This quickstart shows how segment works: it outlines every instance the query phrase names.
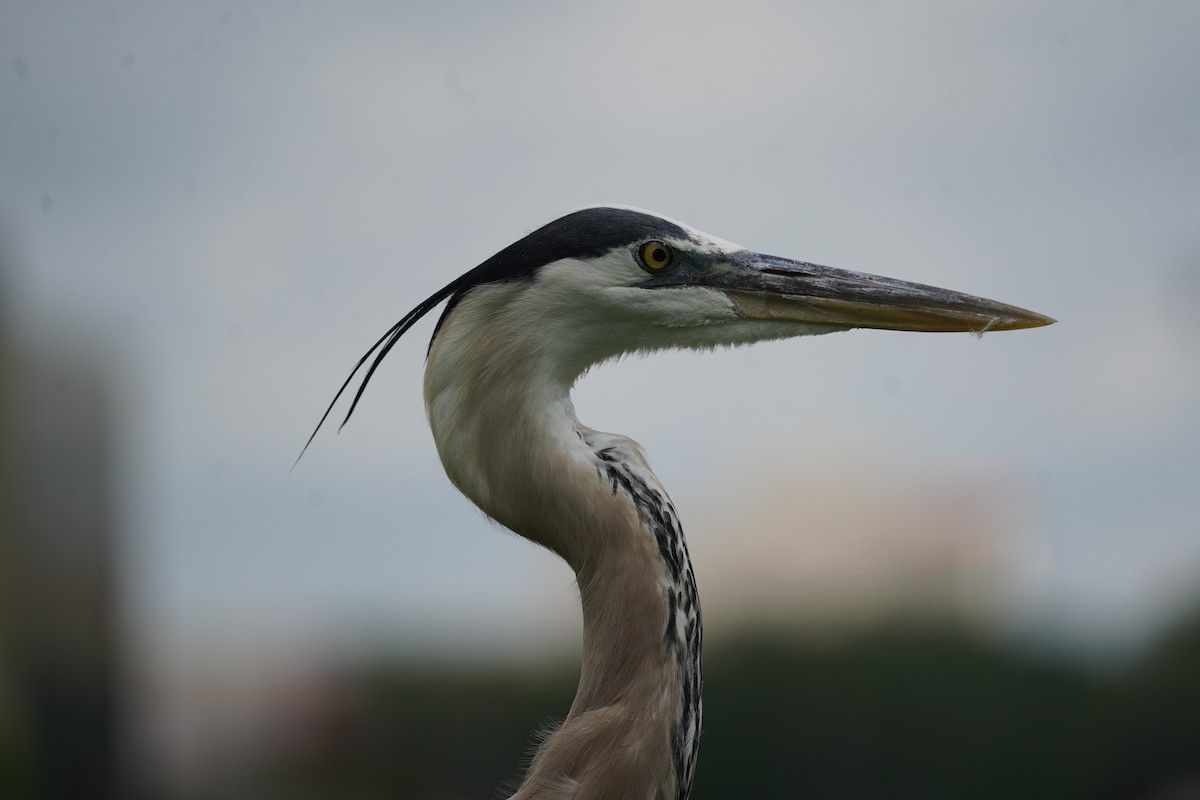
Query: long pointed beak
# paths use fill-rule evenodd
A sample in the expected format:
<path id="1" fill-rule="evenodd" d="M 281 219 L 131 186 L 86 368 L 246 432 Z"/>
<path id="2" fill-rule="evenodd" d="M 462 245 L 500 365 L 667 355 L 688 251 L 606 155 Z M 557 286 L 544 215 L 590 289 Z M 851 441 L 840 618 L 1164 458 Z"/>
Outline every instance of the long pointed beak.
<path id="1" fill-rule="evenodd" d="M 746 319 L 787 321 L 827 326 L 937 332 L 983 332 L 1037 327 L 1055 323 L 1052 318 L 1014 306 L 941 288 L 744 251 L 706 265 L 703 276 L 693 274 L 694 282 L 723 290 L 733 303 L 737 314 Z"/>

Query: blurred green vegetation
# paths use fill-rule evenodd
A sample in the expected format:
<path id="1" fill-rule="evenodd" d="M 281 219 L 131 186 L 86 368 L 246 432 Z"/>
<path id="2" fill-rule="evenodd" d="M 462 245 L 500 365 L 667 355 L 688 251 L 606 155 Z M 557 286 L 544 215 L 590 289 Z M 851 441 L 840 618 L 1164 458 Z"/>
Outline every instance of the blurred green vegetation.
<path id="1" fill-rule="evenodd" d="M 800 798 L 849 800 L 883 798 L 1052 798 L 1056 800 L 1185 800 L 1200 797 L 1200 609 L 1172 629 L 1144 656 L 1120 670 L 1107 672 L 946 629 L 915 628 L 885 630 L 822 642 L 761 634 L 709 649 L 706 660 L 705 731 L 693 798 Z M 574 665 L 527 671 L 510 668 L 416 667 L 375 660 L 334 675 L 327 701 L 298 706 L 268 760 L 245 765 L 212 785 L 183 795 L 192 800 L 236 796 L 295 798 L 393 797 L 420 800 L 500 797 L 517 785 L 537 731 L 569 708 L 577 680 Z M 29 750 L 10 738 L 0 738 L 0 798 L 80 797 L 50 788 L 59 782 L 30 781 L 47 766 L 77 761 L 80 753 Z"/>
<path id="2" fill-rule="evenodd" d="M 1075 664 L 1005 647 L 953 631 L 921 629 L 883 631 L 822 645 L 754 635 L 706 654 L 705 729 L 693 798 L 1015 798 L 1200 798 L 1200 612 L 1177 627 L 1143 658 L 1116 674 L 1102 675 Z M 289 797 L 389 796 L 411 798 L 497 797 L 517 783 L 531 746 L 530 732 L 570 708 L 576 675 L 573 666 L 539 673 L 453 671 L 373 665 L 352 678 L 353 704 L 295 755 L 277 764 L 265 783 Z"/>

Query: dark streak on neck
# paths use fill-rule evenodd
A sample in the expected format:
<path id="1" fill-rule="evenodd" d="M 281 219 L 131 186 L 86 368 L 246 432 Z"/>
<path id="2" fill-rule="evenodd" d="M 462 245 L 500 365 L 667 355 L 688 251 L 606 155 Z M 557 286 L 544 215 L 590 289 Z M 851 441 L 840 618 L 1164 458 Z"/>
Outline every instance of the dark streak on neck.
<path id="1" fill-rule="evenodd" d="M 694 575 L 683 534 L 670 502 L 663 494 L 629 469 L 611 446 L 594 451 L 603 466 L 603 476 L 610 482 L 614 496 L 620 491 L 629 497 L 641 521 L 654 535 L 659 553 L 671 584 L 665 591 L 668 610 L 664 639 L 668 651 L 674 653 L 681 678 L 681 712 L 671 741 L 677 790 L 676 800 L 688 800 L 694 773 L 702 718 L 702 630 L 699 601 Z M 690 616 L 681 637 L 678 632 L 678 617 L 681 613 Z"/>

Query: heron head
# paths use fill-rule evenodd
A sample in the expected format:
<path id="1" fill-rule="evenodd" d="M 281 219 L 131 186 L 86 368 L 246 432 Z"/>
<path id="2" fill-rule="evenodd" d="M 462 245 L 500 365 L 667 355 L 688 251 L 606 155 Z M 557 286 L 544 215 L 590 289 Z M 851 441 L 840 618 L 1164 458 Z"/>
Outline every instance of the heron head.
<path id="1" fill-rule="evenodd" d="M 492 335 L 505 326 L 539 339 L 535 351 L 555 354 L 570 379 L 595 362 L 628 353 L 675 347 L 704 348 L 823 333 L 859 327 L 920 331 L 965 331 L 977 333 L 1047 325 L 1054 320 L 1030 311 L 954 291 L 757 253 L 657 215 L 628 208 L 596 207 L 569 214 L 524 237 L 461 278 L 434 333 L 434 343 L 449 327 Z"/>
<path id="2" fill-rule="evenodd" d="M 444 301 L 449 301 L 434 330 L 429 350 L 461 350 L 473 342 L 472 365 L 488 357 L 488 342 L 520 340 L 504 357 L 543 358 L 562 380 L 571 382 L 592 364 L 627 353 L 676 347 L 707 348 L 858 328 L 979 333 L 1051 325 L 1052 318 L 1006 304 L 940 288 L 757 253 L 663 217 L 631 208 L 595 207 L 573 212 L 533 231 L 442 288 L 399 320 L 360 360 L 338 394 L 339 398 L 364 363 L 375 356 L 347 414 L 347 421 L 377 366 L 404 332 Z"/>

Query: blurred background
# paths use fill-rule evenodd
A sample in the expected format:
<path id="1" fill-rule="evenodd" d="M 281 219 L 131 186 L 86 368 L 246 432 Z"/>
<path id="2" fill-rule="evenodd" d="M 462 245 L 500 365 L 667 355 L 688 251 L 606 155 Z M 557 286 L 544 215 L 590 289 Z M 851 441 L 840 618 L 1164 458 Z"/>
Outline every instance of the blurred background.
<path id="1" fill-rule="evenodd" d="M 587 3 L 7 2 L 0 6 L 0 798 L 494 798 L 518 779 L 532 729 L 567 711 L 577 675 L 579 617 L 570 571 L 549 554 L 490 525 L 445 479 L 424 420 L 420 377 L 432 320 L 421 323 L 393 352 L 343 434 L 323 430 L 293 473 L 288 468 L 354 360 L 407 309 L 511 241 L 572 208 L 610 201 L 649 208 L 754 249 L 968 291 L 1056 316 L 1054 327 L 981 338 L 860 331 L 710 354 L 670 353 L 595 369 L 575 390 L 581 420 L 640 440 L 684 518 L 707 618 L 706 726 L 694 798 L 1200 798 L 1200 144 L 1200 6 L 1189 2 L 609 2 Z"/>

